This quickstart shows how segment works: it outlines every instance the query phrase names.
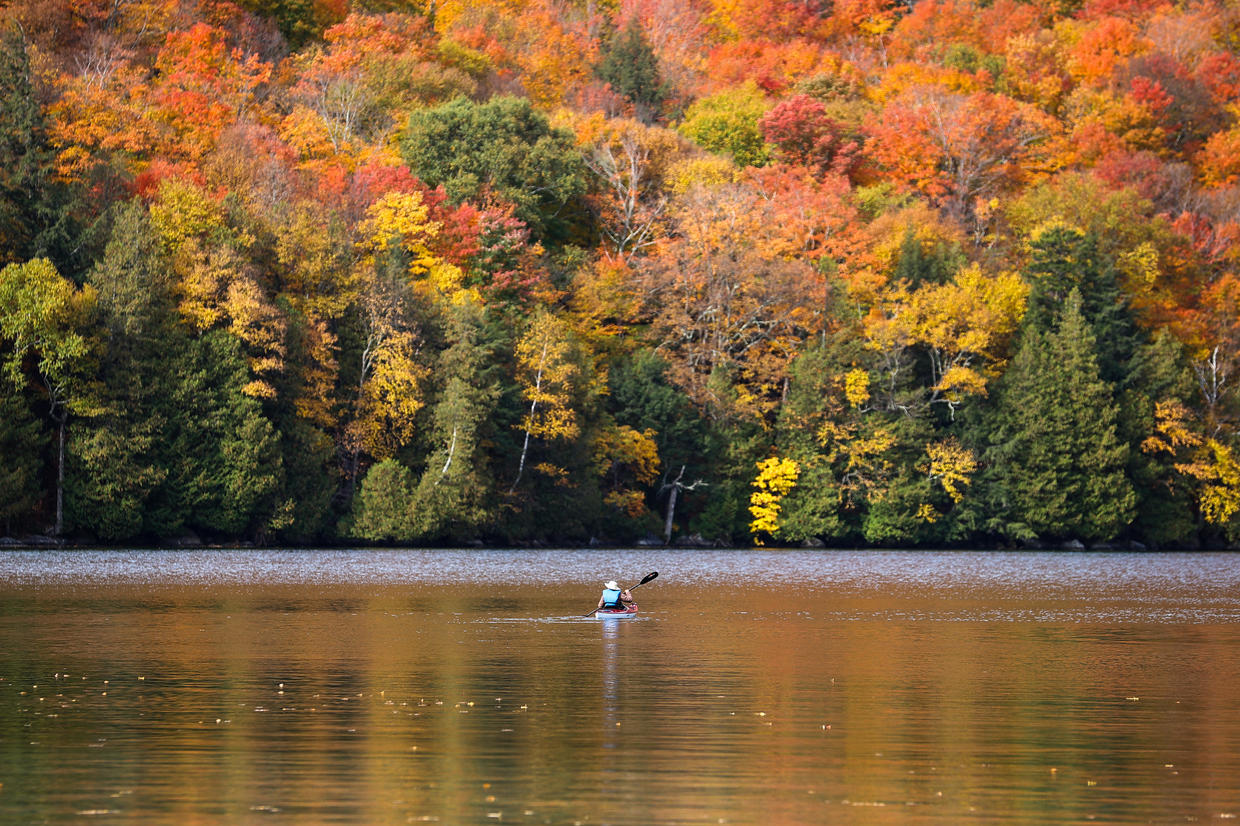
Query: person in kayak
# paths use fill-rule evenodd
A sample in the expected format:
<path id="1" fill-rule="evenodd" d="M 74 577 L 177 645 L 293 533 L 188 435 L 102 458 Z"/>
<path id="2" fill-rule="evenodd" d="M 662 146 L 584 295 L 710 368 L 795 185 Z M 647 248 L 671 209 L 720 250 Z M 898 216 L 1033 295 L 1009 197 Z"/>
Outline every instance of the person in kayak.
<path id="1" fill-rule="evenodd" d="M 606 582 L 598 604 L 598 609 L 623 609 L 634 602 L 631 593 L 627 588 L 622 590 L 614 579 Z"/>

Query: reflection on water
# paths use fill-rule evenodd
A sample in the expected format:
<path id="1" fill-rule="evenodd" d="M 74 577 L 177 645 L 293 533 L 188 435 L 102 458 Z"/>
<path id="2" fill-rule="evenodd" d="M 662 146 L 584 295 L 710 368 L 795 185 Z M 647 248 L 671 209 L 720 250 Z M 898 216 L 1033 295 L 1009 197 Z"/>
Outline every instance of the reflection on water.
<path id="1" fill-rule="evenodd" d="M 1240 604 L 1240 558 L 1225 555 L 979 554 L 772 552 L 647 552 L 88 552 L 0 554 L 0 823 L 289 823 L 306 824 L 489 823 L 759 823 L 958 824 L 1219 822 L 1240 814 Z M 654 570 L 660 578 L 642 589 L 642 614 L 630 619 L 585 619 L 603 579 Z"/>

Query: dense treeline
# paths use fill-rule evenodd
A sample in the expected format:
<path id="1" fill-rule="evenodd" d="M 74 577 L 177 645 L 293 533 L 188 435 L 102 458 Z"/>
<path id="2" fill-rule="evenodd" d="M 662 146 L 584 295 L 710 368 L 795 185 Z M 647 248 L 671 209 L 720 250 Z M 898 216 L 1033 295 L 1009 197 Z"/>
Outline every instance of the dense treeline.
<path id="1" fill-rule="evenodd" d="M 137 543 L 197 535 L 211 541 L 573 542 L 698 537 L 724 543 L 932 544 L 1072 541 L 1194 547 L 1240 540 L 1240 360 L 1240 7 L 1222 0 L 1065 0 L 1049 4 L 1005 0 L 279 0 L 13 0 L 0 13 L 0 530 Z"/>

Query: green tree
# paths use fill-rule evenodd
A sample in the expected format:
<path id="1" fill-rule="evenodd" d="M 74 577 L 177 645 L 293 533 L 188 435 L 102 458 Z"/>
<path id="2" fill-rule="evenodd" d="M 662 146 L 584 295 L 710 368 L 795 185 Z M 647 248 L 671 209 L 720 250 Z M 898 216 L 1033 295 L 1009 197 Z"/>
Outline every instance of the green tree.
<path id="1" fill-rule="evenodd" d="M 1070 292 L 1075 289 L 1080 292 L 1082 312 L 1091 329 L 1095 342 L 1097 358 L 1102 378 L 1121 388 L 1130 381 L 1130 363 L 1140 342 L 1139 334 L 1120 286 L 1113 258 L 1101 249 L 1097 237 L 1060 224 L 1055 224 L 1037 233 L 1031 243 L 1031 259 L 1024 272 L 1031 288 L 1027 312 L 1029 323 L 1045 329 L 1055 322 L 1061 312 Z"/>
<path id="2" fill-rule="evenodd" d="M 615 365 L 608 373 L 609 393 L 607 399 L 616 422 L 639 431 L 654 430 L 658 453 L 666 472 L 674 475 L 681 467 L 688 467 L 688 474 L 700 473 L 703 468 L 705 437 L 705 424 L 684 393 L 671 385 L 667 377 L 668 364 L 652 350 L 644 349 Z"/>
<path id="3" fill-rule="evenodd" d="M 71 413 L 88 410 L 90 406 L 93 366 L 93 343 L 86 333 L 96 300 L 95 290 L 88 286 L 78 289 L 58 272 L 48 259 L 36 259 L 24 264 L 10 264 L 0 271 L 0 345 L 0 356 L 5 376 L 15 387 L 22 388 L 32 379 L 41 387 L 48 415 L 57 428 L 57 476 L 54 533 L 59 536 L 64 527 L 64 487 L 67 425 Z"/>
<path id="4" fill-rule="evenodd" d="M 997 410 L 998 425 L 985 458 L 998 498 L 994 503 L 999 531 L 1015 537 L 1078 538 L 1088 541 L 1114 538 L 1128 526 L 1134 515 L 1135 494 L 1125 473 L 1129 448 L 1118 436 L 1119 410 L 1110 385 L 1100 377 L 1093 336 L 1083 315 L 1080 291 L 1071 289 L 1057 326 L 1045 332 L 1030 325 L 1003 386 Z"/>
<path id="5" fill-rule="evenodd" d="M 40 464 L 40 446 L 43 440 L 38 421 L 31 411 L 26 399 L 7 381 L 0 384 L 0 457 L 4 457 L 0 464 L 0 522 L 6 535 L 10 534 L 15 520 L 19 523 L 33 511 L 40 498 L 39 476 Z"/>
<path id="6" fill-rule="evenodd" d="M 742 85 L 701 99 L 690 105 L 679 128 L 682 133 L 704 149 L 729 156 L 741 167 L 764 166 L 769 159 L 767 146 L 758 123 L 768 108 L 764 94 L 752 80 Z"/>
<path id="7" fill-rule="evenodd" d="M 135 200 L 119 206 L 115 211 L 110 237 L 101 258 L 86 277 L 98 294 L 99 321 L 106 337 L 107 353 L 105 357 L 120 365 L 129 364 L 136 359 L 154 357 L 175 313 L 172 269 L 141 201 Z"/>
<path id="8" fill-rule="evenodd" d="M 104 541 L 124 540 L 151 533 L 153 519 L 148 500 L 168 475 L 160 449 L 168 424 L 161 397 L 170 391 L 175 378 L 169 370 L 187 344 L 185 333 L 176 326 L 170 266 L 142 204 L 136 200 L 116 210 L 111 237 L 98 264 L 87 274 L 87 282 L 97 293 L 96 321 L 100 336 L 95 404 L 90 416 L 81 419 L 71 438 L 69 489 L 71 494 L 66 516 L 69 525 L 89 530 Z"/>
<path id="9" fill-rule="evenodd" d="M 69 526 L 87 530 L 97 538 L 107 541 L 127 540 L 147 534 L 149 499 L 167 476 L 167 470 L 158 464 L 155 451 L 163 430 L 163 421 L 154 417 L 143 419 L 109 417 L 88 418 L 75 429 L 71 438 L 70 467 L 66 521 Z"/>
<path id="10" fill-rule="evenodd" d="M 271 525 L 277 537 L 296 543 L 304 543 L 329 536 L 335 516 L 332 506 L 340 481 L 335 444 L 327 433 L 303 419 L 289 415 L 280 422 L 277 429 L 280 445 L 282 483 L 276 498 L 282 510 L 277 521 Z"/>
<path id="11" fill-rule="evenodd" d="M 363 479 L 357 500 L 352 532 L 362 538 L 374 541 L 407 541 L 414 535 L 410 520 L 412 473 L 396 459 L 385 459 L 371 467 Z"/>
<path id="12" fill-rule="evenodd" d="M 176 524 L 215 535 L 262 538 L 277 514 L 277 498 L 283 472 L 276 433 L 255 399 L 245 393 L 250 374 L 239 341 L 223 331 L 213 331 L 190 342 L 171 367 L 177 383 L 162 398 L 162 412 L 169 422 L 161 444 L 161 454 L 167 458 L 168 476 L 152 498 L 155 506 L 172 517 L 158 532 L 166 535 Z"/>
<path id="13" fill-rule="evenodd" d="M 239 4 L 251 11 L 270 18 L 280 30 L 291 48 L 295 51 L 300 49 L 308 43 L 321 37 L 326 26 L 336 21 L 329 19 L 327 5 L 310 0 L 244 0 Z"/>
<path id="14" fill-rule="evenodd" d="M 587 189 L 587 170 L 570 132 L 552 128 L 544 115 L 534 109 L 528 100 L 503 95 L 480 104 L 461 97 L 436 107 L 413 112 L 400 141 L 402 156 L 414 174 L 432 187 L 441 185 L 456 204 L 488 190 L 515 204 L 517 217 L 529 227 L 534 239 L 562 243 L 574 234 L 574 224 L 585 212 L 578 202 Z"/>
<path id="15" fill-rule="evenodd" d="M 854 415 L 837 377 L 846 374 L 851 360 L 847 345 L 831 341 L 807 348 L 792 364 L 789 371 L 789 389 L 777 423 L 776 436 L 779 452 L 797 461 L 801 468 L 801 479 L 784 504 L 781 526 L 782 534 L 789 541 L 842 539 L 855 529 L 845 512 L 844 471 L 839 458 L 830 447 L 829 435 Z"/>
<path id="16" fill-rule="evenodd" d="M 706 423 L 684 393 L 671 385 L 667 377 L 668 364 L 652 350 L 643 349 L 612 367 L 608 374 L 609 391 L 607 398 L 610 410 L 617 424 L 642 433 L 652 431 L 663 475 L 647 494 L 647 503 L 653 509 L 662 508 L 664 541 L 670 541 L 677 519 L 677 509 L 686 493 L 693 493 L 695 498 L 706 489 L 713 474 L 711 458 L 706 453 Z"/>
<path id="17" fill-rule="evenodd" d="M 0 264 L 18 263 L 41 257 L 51 258 L 61 271 L 68 271 L 71 242 L 70 222 L 71 212 L 67 207 L 66 186 L 57 182 L 53 174 L 54 153 L 49 143 L 43 110 L 35 94 L 25 37 L 14 24 L 0 31 Z"/>
<path id="18" fill-rule="evenodd" d="M 609 84 L 613 90 L 633 104 L 636 117 L 644 123 L 650 124 L 657 118 L 666 95 L 655 54 L 648 41 L 637 16 L 633 14 L 623 30 L 613 33 L 607 40 L 601 60 L 595 67 L 595 72 L 598 77 Z"/>
<path id="19" fill-rule="evenodd" d="M 950 282 L 953 276 L 967 265 L 965 257 L 959 248 L 942 240 L 926 244 L 917 238 L 914 229 L 910 224 L 903 238 L 892 276 L 893 281 L 903 281 L 913 288 L 918 288 L 925 284 L 944 284 Z"/>
<path id="20" fill-rule="evenodd" d="M 932 498 L 932 484 L 924 474 L 916 473 L 911 461 L 900 464 L 897 475 L 879 495 L 871 498 L 863 523 L 863 537 L 872 545 L 887 547 L 928 542 L 934 538 L 933 523 L 927 521 L 921 514 L 921 506 Z"/>
<path id="21" fill-rule="evenodd" d="M 483 443 L 491 414 L 500 394 L 498 383 L 489 374 L 487 366 L 495 358 L 483 342 L 482 309 L 474 304 L 463 304 L 450 310 L 448 335 L 451 343 L 440 356 L 437 373 L 443 384 L 431 414 L 430 435 L 433 448 L 427 459 L 426 467 L 412 495 L 411 518 L 417 534 L 428 538 L 445 537 L 461 540 L 474 538 L 493 516 L 491 473 Z"/>
<path id="22" fill-rule="evenodd" d="M 1167 329 L 1154 333 L 1153 340 L 1137 349 L 1132 361 L 1134 380 L 1131 388 L 1121 394 L 1121 436 L 1131 445 L 1128 474 L 1138 498 L 1133 528 L 1142 540 L 1156 546 L 1192 541 L 1197 528 L 1192 497 L 1192 485 L 1183 483 L 1176 465 L 1189 460 L 1183 453 L 1185 445 L 1170 444 L 1156 436 L 1166 423 L 1160 420 L 1158 411 L 1185 410 L 1197 397 L 1194 377 L 1183 346 Z"/>
<path id="23" fill-rule="evenodd" d="M 800 483 L 784 504 L 781 520 L 781 534 L 784 539 L 793 542 L 842 539 L 850 533 L 849 526 L 842 512 L 843 501 L 840 487 L 829 463 L 816 453 L 811 455 L 811 463 L 803 468 Z"/>

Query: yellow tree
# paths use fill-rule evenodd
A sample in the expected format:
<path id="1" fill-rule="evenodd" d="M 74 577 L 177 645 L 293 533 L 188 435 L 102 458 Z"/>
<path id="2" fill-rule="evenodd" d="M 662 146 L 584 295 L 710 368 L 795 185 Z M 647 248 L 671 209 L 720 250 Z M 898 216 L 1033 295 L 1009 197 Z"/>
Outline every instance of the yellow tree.
<path id="1" fill-rule="evenodd" d="M 757 463 L 758 473 L 753 482 L 754 491 L 751 496 L 749 509 L 753 519 L 750 525 L 750 531 L 758 537 L 762 534 L 777 535 L 779 530 L 779 516 L 782 500 L 796 485 L 800 470 L 798 463 L 794 459 L 773 457 Z M 757 537 L 756 542 L 761 545 L 761 539 Z"/>
<path id="2" fill-rule="evenodd" d="M 1152 455 L 1165 455 L 1173 460 L 1175 470 L 1183 477 L 1196 483 L 1198 504 L 1202 516 L 1210 525 L 1227 526 L 1240 512 L 1240 464 L 1232 448 L 1215 438 L 1202 436 L 1199 432 L 1201 422 L 1177 400 L 1162 400 L 1155 405 L 1155 426 L 1151 435 L 1141 443 L 1142 452 Z"/>
<path id="3" fill-rule="evenodd" d="M 438 261 L 426 245 L 440 230 L 438 223 L 428 220 L 428 210 L 418 193 L 388 192 L 369 207 L 357 230 L 361 236 L 357 246 L 361 254 L 357 269 L 358 303 L 363 335 L 359 356 L 357 387 L 353 418 L 345 430 L 345 442 L 350 458 L 350 476 L 355 479 L 363 452 L 376 460 L 390 457 L 414 435 L 415 417 L 425 403 L 420 386 L 428 372 L 420 361 L 421 337 L 415 317 L 414 280 L 432 271 Z"/>
<path id="4" fill-rule="evenodd" d="M 403 274 L 381 264 L 362 278 L 358 301 L 363 337 L 359 354 L 357 384 L 352 416 L 345 429 L 344 443 L 349 459 L 348 471 L 351 479 L 356 479 L 363 453 L 375 459 L 388 458 L 408 442 L 414 432 L 414 418 L 424 403 L 420 386 L 427 372 L 418 360 L 422 340 L 412 318 L 412 292 Z"/>
<path id="5" fill-rule="evenodd" d="M 1006 272 L 993 276 L 985 275 L 977 264 L 972 264 L 959 272 L 953 281 L 942 285 L 926 285 L 909 295 L 907 310 L 899 317 L 909 340 L 924 345 L 928 354 L 932 380 L 928 400 L 932 404 L 941 403 L 954 411 L 964 397 L 971 395 L 985 395 L 987 382 L 996 376 L 1003 363 L 1007 348 L 1024 315 L 1028 289 L 1022 278 L 1016 273 Z"/>
<path id="6" fill-rule="evenodd" d="M 964 498 L 966 489 L 971 483 L 978 466 L 977 458 L 972 451 L 962 445 L 954 437 L 945 440 L 931 443 L 926 446 L 926 472 L 930 480 L 939 484 L 954 503 L 959 504 Z M 932 506 L 928 504 L 923 507 L 923 512 Z"/>
<path id="7" fill-rule="evenodd" d="M 516 345 L 516 370 L 523 397 L 529 405 L 518 427 L 524 433 L 517 473 L 509 489 L 510 494 L 515 491 L 524 473 L 532 439 L 574 439 L 580 430 L 572 402 L 577 383 L 581 377 L 581 369 L 575 357 L 575 347 L 566 324 L 547 310 L 538 310 Z"/>
<path id="8" fill-rule="evenodd" d="M 292 204 L 276 233 L 276 254 L 280 272 L 279 295 L 302 320 L 300 328 L 296 328 L 301 358 L 294 359 L 289 368 L 299 386 L 292 401 L 299 416 L 329 431 L 339 423 L 333 397 L 339 372 L 336 329 L 349 308 L 356 302 L 358 293 L 358 273 L 353 266 L 355 251 L 343 228 L 335 232 L 323 230 L 339 223 L 323 204 L 304 201 Z"/>
<path id="9" fill-rule="evenodd" d="M 225 214 L 218 201 L 200 187 L 182 179 L 166 179 L 160 184 L 157 196 L 150 206 L 151 222 L 177 273 L 176 292 L 179 314 L 195 329 L 201 331 L 211 328 L 224 317 L 223 306 L 227 285 L 232 279 L 231 269 L 238 264 L 236 255 L 226 245 L 214 243 L 228 234 Z"/>
<path id="10" fill-rule="evenodd" d="M 252 377 L 244 392 L 257 398 L 271 398 L 276 393 L 271 382 L 284 368 L 287 321 L 249 261 L 248 249 L 254 240 L 246 233 L 234 231 L 219 200 L 194 183 L 183 179 L 164 179 L 150 208 L 151 222 L 171 260 L 176 274 L 175 289 L 180 316 L 200 333 L 222 325 L 245 345 Z"/>
<path id="11" fill-rule="evenodd" d="M 638 517 L 646 511 L 644 489 L 657 479 L 660 463 L 655 431 L 648 428 L 640 431 L 628 426 L 611 423 L 600 430 L 594 444 L 594 467 L 604 482 L 604 503 L 631 517 Z"/>
<path id="12" fill-rule="evenodd" d="M 1065 96 L 1072 86 L 1064 65 L 1063 48 L 1053 32 L 1044 29 L 1039 31 L 1027 31 L 1013 35 L 1008 41 L 1004 50 L 1005 61 L 1003 77 L 1010 94 L 1017 99 L 1036 105 L 1048 112 L 1057 113 Z"/>
<path id="13" fill-rule="evenodd" d="M 1231 447 L 1209 438 L 1195 463 L 1187 469 L 1201 481 L 1200 502 L 1201 511 L 1207 522 L 1217 525 L 1225 525 L 1240 513 L 1240 463 Z"/>
<path id="14" fill-rule="evenodd" d="M 362 239 L 361 245 L 368 254 L 369 260 L 398 246 L 407 258 L 409 273 L 413 278 L 427 273 L 437 261 L 428 244 L 438 235 L 441 225 L 429 219 L 429 211 L 420 193 L 392 191 L 384 194 L 367 208 L 365 219 L 357 227 Z"/>

